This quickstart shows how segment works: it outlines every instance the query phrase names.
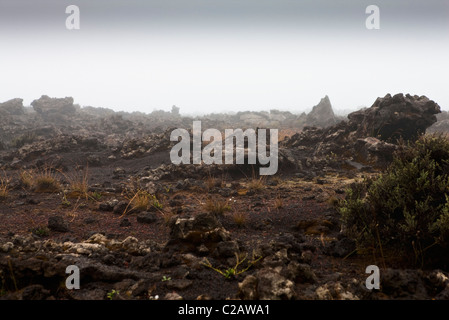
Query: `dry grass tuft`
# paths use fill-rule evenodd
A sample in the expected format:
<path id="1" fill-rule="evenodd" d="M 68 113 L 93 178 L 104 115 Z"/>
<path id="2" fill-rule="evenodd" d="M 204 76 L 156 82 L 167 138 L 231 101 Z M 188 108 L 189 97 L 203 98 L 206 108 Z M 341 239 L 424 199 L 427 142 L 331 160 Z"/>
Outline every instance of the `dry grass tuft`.
<path id="1" fill-rule="evenodd" d="M 35 192 L 40 193 L 52 193 L 61 191 L 61 186 L 59 180 L 55 171 L 50 166 L 46 166 L 40 169 L 36 169 L 22 170 L 20 173 L 20 180 L 25 187 L 30 189 Z"/>
<path id="2" fill-rule="evenodd" d="M 206 187 L 208 191 L 209 191 L 216 187 L 218 183 L 216 178 L 211 176 L 208 176 L 205 181 Z"/>
<path id="3" fill-rule="evenodd" d="M 1 201 L 5 200 L 8 196 L 9 192 L 9 188 L 10 180 L 7 175 L 3 172 L 4 173 L 0 175 L 0 201 Z"/>
<path id="4" fill-rule="evenodd" d="M 84 198 L 87 200 L 89 197 L 89 186 L 88 179 L 89 181 L 88 167 L 84 170 L 80 170 L 75 172 L 71 174 L 63 174 L 68 183 L 67 198 Z"/>
<path id="5" fill-rule="evenodd" d="M 61 191 L 61 186 L 57 175 L 51 167 L 45 167 L 37 171 L 32 177 L 32 188 L 34 192 L 41 193 L 53 193 Z"/>
<path id="6" fill-rule="evenodd" d="M 239 227 L 244 227 L 248 222 L 248 214 L 247 212 L 235 211 L 231 216 L 234 223 Z"/>
<path id="7" fill-rule="evenodd" d="M 33 183 L 34 175 L 34 171 L 30 169 L 28 170 L 21 170 L 19 174 L 19 177 L 22 184 L 27 188 L 31 188 Z"/>
<path id="8" fill-rule="evenodd" d="M 228 202 L 228 201 L 220 199 L 214 199 L 208 198 L 204 205 L 204 209 L 211 213 L 218 215 L 222 215 L 226 212 L 230 210 L 231 210 L 231 208 Z"/>
<path id="9" fill-rule="evenodd" d="M 130 202 L 131 210 L 134 211 L 143 211 L 147 210 L 150 204 L 150 194 L 147 192 L 139 189 L 131 199 Z"/>
<path id="10" fill-rule="evenodd" d="M 253 177 L 248 183 L 248 188 L 249 190 L 258 191 L 262 190 L 266 188 L 266 176 L 260 176 L 259 178 Z"/>
<path id="11" fill-rule="evenodd" d="M 283 208 L 283 202 L 282 198 L 278 195 L 274 201 L 274 206 L 276 209 L 280 209 Z"/>
<path id="12" fill-rule="evenodd" d="M 162 203 L 158 200 L 156 196 L 152 194 L 147 191 L 140 189 L 138 189 L 128 194 L 129 203 L 123 214 L 124 215 L 130 212 L 139 212 L 149 210 L 150 208 L 162 211 L 163 207 Z"/>

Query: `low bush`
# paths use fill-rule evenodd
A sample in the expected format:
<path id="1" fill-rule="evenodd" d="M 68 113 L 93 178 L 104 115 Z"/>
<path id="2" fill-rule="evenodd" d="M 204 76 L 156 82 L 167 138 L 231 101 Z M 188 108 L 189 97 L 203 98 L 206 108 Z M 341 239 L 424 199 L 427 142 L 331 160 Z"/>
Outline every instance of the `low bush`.
<path id="1" fill-rule="evenodd" d="M 353 184 L 347 191 L 346 198 L 338 204 L 337 209 L 341 215 L 344 230 L 347 235 L 356 239 L 360 250 L 370 248 L 382 253 L 389 252 L 400 258 L 405 262 L 422 265 L 449 264 L 449 258 L 444 253 L 449 244 L 449 140 L 443 135 L 426 135 L 421 137 L 414 143 L 402 143 L 391 164 L 385 172 L 376 178 L 367 178 L 360 182 Z"/>

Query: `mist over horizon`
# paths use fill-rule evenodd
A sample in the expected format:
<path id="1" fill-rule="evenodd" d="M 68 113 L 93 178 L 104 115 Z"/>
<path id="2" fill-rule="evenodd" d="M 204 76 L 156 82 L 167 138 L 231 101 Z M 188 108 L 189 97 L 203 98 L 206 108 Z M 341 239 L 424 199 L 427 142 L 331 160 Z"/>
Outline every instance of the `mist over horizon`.
<path id="1" fill-rule="evenodd" d="M 42 95 L 53 97 L 72 96 L 77 104 L 121 111 L 150 113 L 155 110 L 169 111 L 173 105 L 179 107 L 182 114 L 202 114 L 245 111 L 267 111 L 274 109 L 299 113 L 310 111 L 327 94 L 336 113 L 344 113 L 371 106 L 378 97 L 398 93 L 424 95 L 438 103 L 442 110 L 449 110 L 446 78 L 449 71 L 449 4 L 439 1 L 375 1 L 380 10 L 380 30 L 367 30 L 365 26 L 367 1 L 304 1 L 300 3 L 289 1 L 217 1 L 213 3 L 197 0 L 187 3 L 178 0 L 164 1 L 79 1 L 81 30 L 67 30 L 65 26 L 67 1 L 41 1 L 30 4 L 22 0 L 4 0 L 0 6 L 0 42 L 8 48 L 1 53 L 0 67 L 2 71 L 0 101 L 22 97 L 26 106 Z"/>

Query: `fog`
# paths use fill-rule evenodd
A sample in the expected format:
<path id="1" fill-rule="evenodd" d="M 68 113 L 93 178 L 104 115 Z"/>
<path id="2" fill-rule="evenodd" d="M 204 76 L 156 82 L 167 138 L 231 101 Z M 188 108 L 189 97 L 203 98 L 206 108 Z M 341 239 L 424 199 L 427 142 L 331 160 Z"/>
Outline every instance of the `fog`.
<path id="1" fill-rule="evenodd" d="M 354 110 L 362 106 L 370 106 L 377 97 L 400 92 L 427 96 L 435 101 L 445 110 L 449 110 L 449 96 L 447 92 L 449 65 L 449 11 L 447 2 L 437 1 L 377 1 L 380 11 L 380 30 L 367 30 L 365 25 L 367 1 L 266 1 L 183 1 L 83 1 L 77 1 L 81 14 L 81 30 L 67 30 L 65 26 L 67 1 L 37 1 L 30 5 L 25 1 L 3 0 L 0 9 L 0 102 L 17 97 L 23 98 L 25 106 L 44 94 L 53 97 L 72 96 L 80 106 L 106 107 L 116 110 L 150 112 L 157 109 L 170 110 L 173 104 L 178 106 L 183 114 L 280 109 L 298 113 L 309 110 L 328 94 L 335 111 Z"/>

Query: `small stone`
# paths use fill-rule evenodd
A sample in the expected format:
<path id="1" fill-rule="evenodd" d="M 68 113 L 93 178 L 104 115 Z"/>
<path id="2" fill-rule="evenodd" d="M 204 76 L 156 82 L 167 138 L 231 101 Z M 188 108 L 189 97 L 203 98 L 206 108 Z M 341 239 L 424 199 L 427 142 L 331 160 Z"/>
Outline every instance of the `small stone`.
<path id="1" fill-rule="evenodd" d="M 128 207 L 129 203 L 126 201 L 120 201 L 115 205 L 113 209 L 113 213 L 118 214 L 123 214 Z"/>
<path id="2" fill-rule="evenodd" d="M 315 199 L 316 196 L 314 195 L 309 195 L 311 196 L 306 196 L 302 197 L 303 202 L 304 201 L 307 201 Z"/>
<path id="3" fill-rule="evenodd" d="M 138 214 L 136 219 L 137 221 L 137 222 L 149 224 L 156 222 L 158 219 L 158 215 L 154 212 L 142 212 Z"/>
<path id="4" fill-rule="evenodd" d="M 7 242 L 1 246 L 1 251 L 5 252 L 6 253 L 13 249 L 14 248 L 14 244 L 11 242 Z"/>
<path id="5" fill-rule="evenodd" d="M 335 241 L 335 240 L 328 244 L 324 249 L 324 253 L 328 255 L 339 257 L 344 257 L 349 255 L 355 252 L 356 247 L 356 243 L 354 240 L 347 238 L 343 238 L 343 239 Z"/>
<path id="6" fill-rule="evenodd" d="M 87 161 L 89 165 L 93 166 L 97 166 L 101 165 L 101 160 L 99 156 L 97 155 L 90 155 L 87 157 Z"/>
<path id="7" fill-rule="evenodd" d="M 239 296 L 241 299 L 248 300 L 254 300 L 258 299 L 257 287 L 258 281 L 256 277 L 252 275 L 249 275 L 245 277 L 245 278 L 242 282 L 238 283 L 239 292 Z"/>
<path id="8" fill-rule="evenodd" d="M 122 227 L 127 227 L 131 226 L 131 223 L 128 218 L 123 218 L 125 219 L 122 219 L 119 226 Z"/>
<path id="9" fill-rule="evenodd" d="M 92 217 L 87 217 L 89 218 L 85 218 L 83 221 L 84 224 L 92 224 L 98 222 L 98 220 Z"/>
<path id="10" fill-rule="evenodd" d="M 43 300 L 49 296 L 50 295 L 50 291 L 46 289 L 41 285 L 39 284 L 35 284 L 37 285 L 31 285 L 24 288 L 22 292 L 22 299 L 25 300 Z"/>
<path id="11" fill-rule="evenodd" d="M 218 243 L 215 253 L 218 257 L 226 258 L 233 257 L 234 257 L 237 252 L 238 254 L 239 248 L 239 244 L 235 241 L 225 241 Z"/>
<path id="12" fill-rule="evenodd" d="M 191 286 L 193 283 L 193 281 L 192 280 L 184 279 L 174 279 L 176 280 L 172 280 L 165 282 L 167 283 L 166 285 L 168 289 L 173 290 L 184 290 Z"/>
<path id="13" fill-rule="evenodd" d="M 115 206 L 118 204 L 118 200 L 114 199 L 115 200 L 106 201 L 99 204 L 99 210 L 104 211 L 113 211 Z"/>
<path id="14" fill-rule="evenodd" d="M 201 244 L 201 245 L 197 247 L 197 252 L 201 255 L 205 255 L 209 254 L 209 249 L 203 244 Z"/>
<path id="15" fill-rule="evenodd" d="M 164 298 L 166 300 L 183 300 L 183 297 L 177 293 L 175 292 L 169 292 L 171 293 L 167 293 Z"/>
<path id="16" fill-rule="evenodd" d="M 67 223 L 64 221 L 63 217 L 55 215 L 48 218 L 48 228 L 53 231 L 60 232 L 68 232 L 69 230 Z"/>

